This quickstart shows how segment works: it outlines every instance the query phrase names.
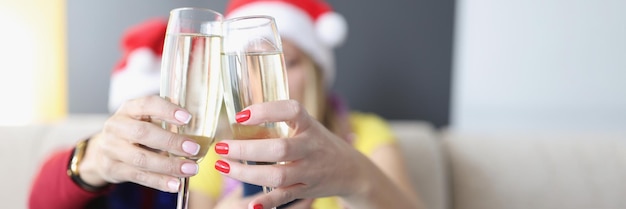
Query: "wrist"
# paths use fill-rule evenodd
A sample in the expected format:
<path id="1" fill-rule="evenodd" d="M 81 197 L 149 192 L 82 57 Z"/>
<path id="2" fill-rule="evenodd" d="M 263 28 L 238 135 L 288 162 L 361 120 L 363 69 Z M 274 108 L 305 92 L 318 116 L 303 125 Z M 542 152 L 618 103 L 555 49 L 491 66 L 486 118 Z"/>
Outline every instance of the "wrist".
<path id="1" fill-rule="evenodd" d="M 358 152 L 357 153 L 359 157 L 356 169 L 358 175 L 352 176 L 352 185 L 350 190 L 347 195 L 343 195 L 342 198 L 344 201 L 349 203 L 360 202 L 368 198 L 376 186 L 376 181 L 378 180 L 375 176 L 377 171 L 378 171 L 375 165 L 365 156 Z"/>
<path id="2" fill-rule="evenodd" d="M 367 157 L 361 154 L 358 169 L 360 175 L 354 178 L 352 192 L 341 197 L 343 203 L 350 208 L 414 208 L 412 207 L 394 207 L 399 202 L 403 202 L 397 199 L 398 196 L 402 195 L 395 187 L 394 183 L 390 180 L 382 170 Z"/>
<path id="3" fill-rule="evenodd" d="M 68 164 L 67 173 L 68 175 L 76 185 L 85 190 L 91 192 L 98 192 L 104 190 L 109 185 L 104 179 L 100 178 L 98 174 L 95 166 L 92 166 L 93 164 L 90 156 L 93 156 L 93 153 L 87 151 L 90 139 L 86 139 L 78 143 L 73 150 L 72 155 Z"/>

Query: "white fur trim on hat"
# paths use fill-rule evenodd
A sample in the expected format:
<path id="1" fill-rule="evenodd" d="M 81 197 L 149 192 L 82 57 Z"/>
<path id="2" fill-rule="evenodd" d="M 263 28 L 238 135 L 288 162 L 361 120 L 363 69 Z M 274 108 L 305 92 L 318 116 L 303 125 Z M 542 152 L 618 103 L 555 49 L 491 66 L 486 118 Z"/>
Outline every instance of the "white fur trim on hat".
<path id="1" fill-rule="evenodd" d="M 328 12 L 321 15 L 316 21 L 316 28 L 318 35 L 323 42 L 327 45 L 332 47 L 336 47 L 341 45 L 345 40 L 347 36 L 347 23 L 345 19 L 339 14 L 335 12 Z"/>
<path id="2" fill-rule="evenodd" d="M 109 93 L 109 101 L 108 108 L 111 113 L 115 112 L 127 100 L 153 94 L 158 94 L 160 89 L 160 58 L 153 53 L 151 49 L 144 47 L 133 50 L 129 55 L 127 61 L 126 66 L 118 72 L 114 73 L 111 79 Z"/>

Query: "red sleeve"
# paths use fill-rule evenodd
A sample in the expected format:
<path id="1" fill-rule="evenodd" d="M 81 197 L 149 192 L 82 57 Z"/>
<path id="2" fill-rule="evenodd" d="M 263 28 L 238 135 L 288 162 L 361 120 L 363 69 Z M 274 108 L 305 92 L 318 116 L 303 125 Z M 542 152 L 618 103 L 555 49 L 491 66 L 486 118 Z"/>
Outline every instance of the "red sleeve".
<path id="1" fill-rule="evenodd" d="M 84 208 L 89 201 L 107 192 L 108 190 L 102 192 L 96 193 L 89 192 L 84 190 L 74 183 L 67 174 L 67 168 L 70 157 L 72 153 L 73 149 L 69 149 L 53 153 L 44 163 L 36 175 L 30 190 L 29 203 L 29 209 L 79 209 Z"/>

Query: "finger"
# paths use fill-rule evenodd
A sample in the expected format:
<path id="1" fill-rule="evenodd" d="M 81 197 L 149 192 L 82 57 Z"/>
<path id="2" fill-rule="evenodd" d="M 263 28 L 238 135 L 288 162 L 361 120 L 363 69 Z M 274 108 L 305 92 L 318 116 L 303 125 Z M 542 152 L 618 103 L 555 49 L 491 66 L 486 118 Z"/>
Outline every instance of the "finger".
<path id="1" fill-rule="evenodd" d="M 281 188 L 277 188 L 268 193 L 261 196 L 253 200 L 249 203 L 248 208 L 252 209 L 261 208 L 272 208 L 280 206 L 294 200 L 300 196 L 306 190 L 306 186 L 301 184 L 297 184 L 299 185 L 294 185 L 289 187 Z"/>
<path id="2" fill-rule="evenodd" d="M 149 122 L 135 120 L 125 117 L 115 117 L 105 123 L 105 131 L 113 134 L 118 137 L 126 140 L 132 143 L 140 144 L 154 149 L 161 150 L 180 156 L 196 156 L 200 150 L 200 145 L 191 139 L 171 132 L 163 129 Z"/>
<path id="3" fill-rule="evenodd" d="M 179 179 L 171 176 L 165 175 L 137 169 L 133 167 L 122 162 L 115 162 L 107 168 L 110 175 L 113 180 L 110 182 L 125 182 L 127 181 L 132 182 L 148 187 L 160 190 L 165 192 L 169 192 L 173 193 L 178 192 L 178 188 L 180 187 L 180 183 Z"/>
<path id="4" fill-rule="evenodd" d="M 197 174 L 198 170 L 198 166 L 194 161 L 165 156 L 154 152 L 149 151 L 138 146 L 126 143 L 112 143 L 113 146 L 106 146 L 104 149 L 105 154 L 116 160 L 128 165 L 138 170 L 162 174 L 164 175 L 182 177 L 188 177 Z"/>
<path id="5" fill-rule="evenodd" d="M 121 114 L 128 115 L 135 119 L 144 119 L 148 116 L 153 119 L 158 119 L 170 123 L 180 125 L 187 124 L 191 119 L 191 115 L 185 110 L 179 106 L 172 103 L 158 96 L 153 95 L 151 96 L 143 97 L 141 98 L 130 100 L 123 104 L 118 110 L 116 114 Z"/>
<path id="6" fill-rule="evenodd" d="M 264 165 L 256 164 L 258 165 L 249 165 L 226 159 L 216 161 L 214 168 L 223 174 L 235 179 L 257 185 L 272 187 L 284 187 L 293 185 L 300 182 L 299 181 L 305 174 L 299 172 L 295 167 L 297 166 L 298 162 L 292 162 L 284 164 Z"/>
<path id="7" fill-rule="evenodd" d="M 250 161 L 273 162 L 295 161 L 303 158 L 309 154 L 314 149 L 315 143 L 311 142 L 311 140 L 306 140 L 305 136 L 300 135 L 290 138 L 267 139 L 253 140 L 223 140 L 216 144 L 214 148 L 216 152 L 224 157 L 231 159 Z"/>
<path id="8" fill-rule="evenodd" d="M 246 108 L 236 116 L 238 123 L 245 125 L 256 125 L 267 122 L 278 122 L 285 121 L 293 130 L 304 130 L 309 126 L 312 119 L 301 104 L 294 100 L 282 100 L 278 101 L 255 104 Z"/>

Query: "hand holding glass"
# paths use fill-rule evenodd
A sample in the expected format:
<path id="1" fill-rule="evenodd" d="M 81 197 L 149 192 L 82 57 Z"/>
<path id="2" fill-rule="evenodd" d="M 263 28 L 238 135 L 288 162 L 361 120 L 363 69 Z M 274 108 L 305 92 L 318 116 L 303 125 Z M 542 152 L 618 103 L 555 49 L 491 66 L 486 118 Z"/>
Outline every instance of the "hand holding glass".
<path id="1" fill-rule="evenodd" d="M 224 45 L 223 64 L 224 100 L 234 138 L 239 140 L 281 138 L 288 137 L 290 129 L 285 122 L 268 122 L 254 126 L 241 125 L 236 122 L 235 115 L 251 105 L 266 102 L 289 99 L 289 94 L 281 41 L 273 18 L 268 16 L 248 16 L 224 20 Z M 276 164 L 276 162 L 245 162 L 249 164 Z M 262 187 L 266 193 L 272 190 L 268 187 Z"/>
<path id="2" fill-rule="evenodd" d="M 199 162 L 206 154 L 210 146 L 214 142 L 219 112 L 222 102 L 221 65 L 222 36 L 221 31 L 222 15 L 215 11 L 199 8 L 179 8 L 171 11 L 167 27 L 161 67 L 161 83 L 160 96 L 173 103 L 187 110 L 193 116 L 187 125 L 180 126 L 163 122 L 163 128 L 172 132 L 184 135 L 200 144 L 200 150 L 197 155 L 187 158 Z M 189 178 L 181 178 L 181 184 L 179 188 L 177 209 L 187 209 Z"/>

